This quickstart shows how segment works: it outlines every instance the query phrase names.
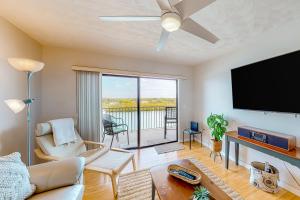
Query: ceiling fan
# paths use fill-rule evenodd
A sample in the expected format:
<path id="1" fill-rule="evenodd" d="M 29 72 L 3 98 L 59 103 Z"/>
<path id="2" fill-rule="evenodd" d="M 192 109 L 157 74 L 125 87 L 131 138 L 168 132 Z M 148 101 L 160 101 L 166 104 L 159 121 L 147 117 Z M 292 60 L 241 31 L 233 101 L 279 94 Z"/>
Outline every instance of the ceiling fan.
<path id="1" fill-rule="evenodd" d="M 156 0 L 161 10 L 161 16 L 98 16 L 103 21 L 156 21 L 161 20 L 162 31 L 159 42 L 156 49 L 159 51 L 165 46 L 167 39 L 170 33 L 175 31 L 179 29 L 179 28 L 194 35 L 215 44 L 219 40 L 218 37 L 190 18 L 189 17 L 196 12 L 214 2 L 216 0 L 183 0 L 176 3 L 171 3 L 175 0 Z"/>

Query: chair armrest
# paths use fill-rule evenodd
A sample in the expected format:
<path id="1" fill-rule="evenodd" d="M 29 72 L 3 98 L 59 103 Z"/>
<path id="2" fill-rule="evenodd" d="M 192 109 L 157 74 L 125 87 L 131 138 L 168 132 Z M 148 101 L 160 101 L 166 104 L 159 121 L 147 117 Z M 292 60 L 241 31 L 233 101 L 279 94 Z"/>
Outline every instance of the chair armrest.
<path id="1" fill-rule="evenodd" d="M 52 156 L 50 156 L 45 154 L 39 149 L 35 149 L 34 151 L 37 157 L 43 160 L 50 161 L 56 161 L 61 160 L 63 159 L 58 157 Z"/>
<path id="2" fill-rule="evenodd" d="M 84 142 L 85 144 L 98 145 L 101 147 L 104 147 L 106 145 L 103 143 L 97 142 L 84 140 Z"/>
<path id="3" fill-rule="evenodd" d="M 41 164 L 32 166 L 28 168 L 30 175 L 30 182 L 36 185 L 36 193 L 40 193 L 57 188 L 77 184 L 80 182 L 84 168 L 85 159 L 81 157 L 71 158 L 58 161 L 54 161 Z"/>
<path id="4" fill-rule="evenodd" d="M 112 151 L 122 152 L 127 153 L 133 153 L 131 152 L 130 151 L 118 148 L 111 148 Z"/>
<path id="5" fill-rule="evenodd" d="M 113 122 L 118 124 L 121 123 L 123 124 L 124 122 L 125 121 L 121 118 L 116 117 L 112 116 L 111 115 L 112 121 L 115 121 Z"/>

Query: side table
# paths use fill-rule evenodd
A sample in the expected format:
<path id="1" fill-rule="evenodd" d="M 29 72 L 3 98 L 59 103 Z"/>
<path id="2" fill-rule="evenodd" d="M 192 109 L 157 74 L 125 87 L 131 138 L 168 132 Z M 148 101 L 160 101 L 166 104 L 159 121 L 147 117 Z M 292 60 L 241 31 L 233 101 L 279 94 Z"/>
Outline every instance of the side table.
<path id="1" fill-rule="evenodd" d="M 201 140 L 201 148 L 202 146 L 202 131 L 194 131 L 190 129 L 185 129 L 183 132 L 183 144 L 184 142 L 184 135 L 187 134 L 189 135 L 190 141 L 190 150 L 191 148 L 192 136 L 193 138 L 193 142 L 196 134 L 200 134 Z"/>

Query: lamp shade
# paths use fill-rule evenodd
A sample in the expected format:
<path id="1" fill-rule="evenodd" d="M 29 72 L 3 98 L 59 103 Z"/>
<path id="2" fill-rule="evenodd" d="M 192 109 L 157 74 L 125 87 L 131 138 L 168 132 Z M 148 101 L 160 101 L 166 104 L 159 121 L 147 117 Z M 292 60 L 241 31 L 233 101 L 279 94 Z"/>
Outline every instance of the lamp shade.
<path id="1" fill-rule="evenodd" d="M 9 99 L 4 101 L 7 105 L 15 114 L 18 113 L 23 110 L 26 104 L 25 105 L 24 101 L 17 99 Z"/>
<path id="2" fill-rule="evenodd" d="M 36 61 L 31 59 L 21 58 L 8 58 L 8 63 L 16 69 L 20 71 L 31 72 L 36 72 L 42 70 L 45 64 L 42 62 Z"/>

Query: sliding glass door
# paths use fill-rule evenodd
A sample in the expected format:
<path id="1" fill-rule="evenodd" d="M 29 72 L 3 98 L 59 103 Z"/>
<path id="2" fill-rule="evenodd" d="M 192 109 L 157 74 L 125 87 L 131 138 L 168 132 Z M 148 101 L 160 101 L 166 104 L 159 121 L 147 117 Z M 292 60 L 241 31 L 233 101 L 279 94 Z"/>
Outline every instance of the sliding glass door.
<path id="1" fill-rule="evenodd" d="M 147 78 L 140 78 L 140 122 L 141 126 L 140 135 L 140 146 L 151 146 L 171 142 L 177 141 L 177 80 L 170 80 Z"/>
<path id="2" fill-rule="evenodd" d="M 147 78 L 104 75 L 102 77 L 102 119 L 103 129 L 102 133 L 103 142 L 109 145 L 112 144 L 112 147 L 131 148 L 137 148 L 151 146 L 164 143 L 173 142 L 178 140 L 178 133 L 177 128 L 178 124 L 177 107 L 177 80 L 170 80 Z"/>
<path id="3" fill-rule="evenodd" d="M 113 76 L 109 75 L 103 75 L 102 78 L 102 132 L 102 141 L 108 145 L 112 145 L 112 147 L 125 148 L 134 148 L 138 147 L 138 78 L 134 77 Z"/>

